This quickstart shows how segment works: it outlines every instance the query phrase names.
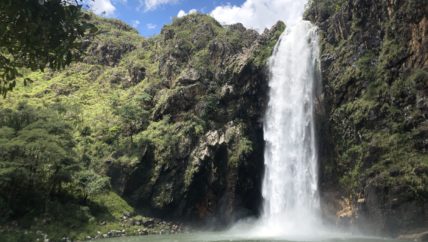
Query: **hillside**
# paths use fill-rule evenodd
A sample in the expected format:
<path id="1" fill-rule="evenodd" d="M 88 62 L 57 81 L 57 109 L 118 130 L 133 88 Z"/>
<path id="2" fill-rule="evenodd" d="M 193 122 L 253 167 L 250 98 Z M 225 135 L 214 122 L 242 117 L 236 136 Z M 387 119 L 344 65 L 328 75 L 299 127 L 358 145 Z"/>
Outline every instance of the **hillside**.
<path id="1" fill-rule="evenodd" d="M 265 64 L 284 26 L 283 22 L 261 35 L 238 24 L 224 27 L 207 15 L 193 14 L 185 17 L 174 19 L 173 24 L 164 26 L 160 35 L 147 39 L 139 36 L 135 30 L 120 21 L 92 16 L 92 21 L 98 29 L 97 36 L 84 41 L 82 59 L 61 71 L 27 72 L 23 78 L 30 78 L 34 82 L 25 86 L 19 79 L 16 88 L 0 101 L 2 117 L 2 137 L 1 172 L 10 178 L 2 184 L 6 188 L 23 179 L 18 171 L 33 174 L 38 178 L 22 183 L 21 194 L 16 196 L 3 189 L 1 194 L 2 230 L 20 234 L 20 229 L 39 230 L 55 240 L 64 236 L 82 238 L 113 230 L 120 230 L 124 214 L 139 214 L 183 221 L 232 221 L 236 218 L 256 213 L 260 202 L 260 187 L 263 158 L 262 118 L 267 86 Z M 52 135 L 48 137 L 26 138 L 25 131 Z M 48 158 L 53 153 L 64 155 L 59 163 L 49 164 L 56 157 Z M 126 234 L 139 234 L 140 226 L 130 226 Z M 64 172 L 68 177 L 54 184 L 58 172 Z M 26 164 L 37 155 L 39 161 L 29 168 Z M 46 177 L 46 169 L 57 167 L 52 176 Z M 43 139 L 53 139 L 47 145 L 40 144 Z M 41 224 L 30 222 L 33 218 L 45 221 Z M 7 141 L 11 138 L 17 141 L 15 147 Z M 34 152 L 27 154 L 28 149 L 35 143 Z M 55 192 L 48 187 L 57 183 Z M 165 230 L 161 226 L 153 231 Z M 68 219 L 60 221 L 64 214 Z M 34 187 L 39 190 L 30 193 Z"/>
<path id="2" fill-rule="evenodd" d="M 238 24 L 223 26 L 209 15 L 193 14 L 174 19 L 152 38 L 141 37 L 136 30 L 119 20 L 102 18 L 90 13 L 90 21 L 98 30 L 96 34 L 83 40 L 81 57 L 62 70 L 29 71 L 24 69 L 15 89 L 0 99 L 0 241 L 35 241 L 49 238 L 53 241 L 81 240 L 106 237 L 182 232 L 189 226 L 223 228 L 241 218 L 256 217 L 261 213 L 265 145 L 263 125 L 267 103 L 270 73 L 267 64 L 277 42 L 287 26 L 281 21 L 261 34 Z M 304 18 L 318 26 L 322 79 L 321 94 L 315 104 L 317 150 L 319 154 L 319 191 L 323 216 L 340 230 L 351 227 L 377 235 L 407 238 L 414 238 L 428 231 L 428 4 L 422 0 L 390 1 L 348 0 L 313 0 L 308 3 Z M 312 121 L 302 120 L 303 127 Z"/>

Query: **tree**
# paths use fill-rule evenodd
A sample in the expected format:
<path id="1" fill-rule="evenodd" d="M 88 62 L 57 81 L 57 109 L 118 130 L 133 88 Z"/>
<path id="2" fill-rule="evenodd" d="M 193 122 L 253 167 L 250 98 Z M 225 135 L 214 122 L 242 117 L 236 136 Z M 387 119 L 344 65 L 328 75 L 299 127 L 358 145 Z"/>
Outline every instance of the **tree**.
<path id="1" fill-rule="evenodd" d="M 89 14 L 82 11 L 81 0 L 0 0 L 0 93 L 4 96 L 16 86 L 16 78 L 22 76 L 21 72 L 24 67 L 34 71 L 39 70 L 43 71 L 47 67 L 55 70 L 63 68 L 81 54 L 81 41 L 83 36 L 88 33 L 93 33 L 97 30 L 93 25 L 88 22 L 89 18 Z M 24 79 L 24 84 L 32 80 Z"/>
<path id="2" fill-rule="evenodd" d="M 110 187 L 110 179 L 107 177 L 99 175 L 92 170 L 88 169 L 84 169 L 79 172 L 75 173 L 73 180 L 75 188 L 80 194 L 85 203 L 89 197 L 108 191 Z"/>
<path id="3" fill-rule="evenodd" d="M 112 105 L 117 107 L 113 109 L 114 114 L 119 116 L 122 124 L 121 125 L 123 130 L 122 133 L 126 136 L 130 137 L 132 144 L 133 142 L 133 135 L 148 125 L 149 116 L 149 112 L 144 108 L 146 108 L 145 103 L 151 99 L 151 96 L 146 93 L 142 93 L 142 94 L 132 97 L 122 103 L 118 102 L 119 101 L 114 101 L 116 105 Z"/>
<path id="4" fill-rule="evenodd" d="M 68 193 L 64 188 L 72 184 L 74 175 L 81 169 L 74 151 L 75 142 L 73 138 L 71 126 L 52 113 L 44 110 L 36 110 L 25 104 L 21 104 L 19 110 L 6 112 L 0 109 L 0 113 L 7 117 L 0 120 L 0 215 L 8 214 L 15 215 L 23 214 L 31 210 L 43 209 L 45 204 L 50 198 Z"/>

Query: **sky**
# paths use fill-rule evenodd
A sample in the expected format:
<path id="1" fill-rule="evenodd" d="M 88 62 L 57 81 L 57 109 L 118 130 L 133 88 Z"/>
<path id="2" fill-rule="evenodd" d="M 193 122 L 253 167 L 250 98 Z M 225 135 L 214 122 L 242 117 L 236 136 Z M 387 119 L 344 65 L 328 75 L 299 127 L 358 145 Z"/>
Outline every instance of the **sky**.
<path id="1" fill-rule="evenodd" d="M 96 14 L 106 17 L 119 19 L 127 23 L 137 29 L 141 35 L 148 37 L 159 33 L 163 25 L 171 23 L 173 18 L 180 17 L 197 12 L 208 14 L 217 19 L 220 23 L 224 24 L 243 23 L 247 28 L 251 28 L 261 32 L 266 28 L 269 28 L 279 20 L 283 20 L 287 24 L 293 24 L 302 14 L 304 5 L 307 0 L 87 0 L 88 7 Z"/>

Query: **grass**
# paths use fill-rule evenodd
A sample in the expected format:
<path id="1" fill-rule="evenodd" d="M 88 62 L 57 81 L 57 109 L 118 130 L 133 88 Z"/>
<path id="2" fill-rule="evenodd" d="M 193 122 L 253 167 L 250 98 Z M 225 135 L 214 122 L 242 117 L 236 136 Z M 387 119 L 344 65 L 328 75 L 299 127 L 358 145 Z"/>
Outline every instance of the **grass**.
<path id="1" fill-rule="evenodd" d="M 173 31 L 175 36 L 167 40 L 165 34 L 144 40 L 134 29 L 119 21 L 92 17 L 99 30 L 98 35 L 87 43 L 86 52 L 82 59 L 59 71 L 32 72 L 26 69 L 24 78 L 31 78 L 34 82 L 24 86 L 23 80 L 18 80 L 16 88 L 0 101 L 1 108 L 15 109 L 23 101 L 33 107 L 39 107 L 56 113 L 71 125 L 75 153 L 80 162 L 84 162 L 86 167 L 104 176 L 107 163 L 118 164 L 131 167 L 141 163 L 142 150 L 148 147 L 155 157 L 151 161 L 154 167 L 149 180 L 145 187 L 149 187 L 158 181 L 162 169 L 170 167 L 177 162 L 188 158 L 189 154 L 182 155 L 194 148 L 207 131 L 222 128 L 225 121 L 212 119 L 220 108 L 220 93 L 222 85 L 239 75 L 233 67 L 235 63 L 231 56 L 242 53 L 253 45 L 256 40 L 253 32 L 231 27 L 223 27 L 211 17 L 197 14 L 175 19 L 172 24 L 164 27 L 162 32 Z M 16 225 L 11 221 L 1 227 L 0 241 L 33 241 L 37 238 L 43 239 L 45 233 L 53 240 L 58 240 L 65 236 L 75 239 L 83 239 L 87 236 L 94 236 L 98 230 L 102 233 L 122 228 L 123 222 L 120 217 L 125 213 L 133 212 L 133 208 L 117 194 L 112 191 L 90 198 L 88 204 L 82 204 L 78 201 L 53 202 L 47 214 L 41 215 L 29 214 L 21 218 L 16 218 Z M 180 98 L 186 87 L 170 87 L 171 83 L 184 71 L 191 68 L 199 70 L 202 77 L 197 90 L 190 91 L 195 102 L 186 110 L 180 110 L 173 106 L 171 110 L 161 110 L 174 97 Z M 242 159 L 253 150 L 253 143 L 244 135 L 236 132 L 229 156 L 232 166 L 237 166 Z M 264 65 L 285 25 L 282 24 L 266 43 L 261 43 L 255 47 L 252 59 L 258 65 L 253 68 L 260 68 Z M 156 190 L 150 202 L 161 208 L 167 205 L 173 197 L 174 187 L 166 186 Z M 224 56 L 213 58 L 213 54 L 208 47 L 215 42 L 224 47 Z M 195 170 L 189 165 L 189 174 L 179 174 L 176 179 L 183 179 L 186 187 L 190 184 L 191 177 Z M 132 73 L 135 69 L 144 71 L 145 75 L 138 80 L 132 80 Z M 130 234 L 136 233 L 138 227 L 127 225 Z M 226 64 L 223 57 L 231 58 Z M 153 115 L 159 110 L 159 118 Z"/>

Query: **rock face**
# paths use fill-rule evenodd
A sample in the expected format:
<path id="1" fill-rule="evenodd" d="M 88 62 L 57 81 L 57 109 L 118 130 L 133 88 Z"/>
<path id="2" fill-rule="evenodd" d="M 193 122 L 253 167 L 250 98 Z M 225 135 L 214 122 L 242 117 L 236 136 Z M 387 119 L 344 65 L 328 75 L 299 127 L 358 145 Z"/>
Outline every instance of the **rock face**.
<path id="1" fill-rule="evenodd" d="M 267 98 L 268 75 L 265 63 L 285 26 L 282 22 L 262 34 L 246 29 L 240 24 L 222 26 L 208 15 L 190 14 L 164 27 L 160 35 L 145 39 L 129 26 L 117 20 L 90 17 L 99 30 L 95 38 L 84 41 L 82 58 L 63 70 L 29 73 L 29 78 L 37 80 L 35 87 L 16 88 L 2 103 L 1 107 L 19 109 L 21 100 L 26 100 L 37 109 L 43 107 L 70 122 L 77 160 L 87 169 L 110 177 L 114 191 L 92 199 L 91 203 L 78 205 L 71 224 L 78 220 L 92 228 L 98 226 L 90 213 L 102 210 L 116 218 L 101 224 L 109 226 L 117 220 L 137 226 L 156 227 L 157 221 L 132 218 L 123 212 L 132 210 L 117 194 L 126 199 L 139 212 L 157 217 L 199 223 L 204 221 L 224 225 L 244 216 L 257 215 L 261 201 L 261 185 L 263 170 L 263 134 L 262 121 Z M 398 235 L 402 238 L 426 240 L 428 228 L 428 18 L 427 0 L 311 0 L 305 17 L 319 26 L 322 60 L 323 94 L 316 104 L 320 160 L 320 185 L 324 211 L 340 226 L 357 226 L 378 234 Z M 124 235 L 121 225 L 119 230 L 110 230 L 110 235 Z M 162 224 L 174 231 L 180 231 L 179 227 Z M 137 230 L 137 234 L 152 233 L 145 230 Z M 70 201 L 68 196 L 60 199 Z M 28 218 L 23 228 L 27 229 Z"/>
<path id="2" fill-rule="evenodd" d="M 325 211 L 338 214 L 337 222 L 357 225 L 374 233 L 396 235 L 410 233 L 417 233 L 428 230 L 428 111 L 428 5 L 426 1 L 411 0 L 407 1 L 327 0 L 323 1 L 312 1 L 305 16 L 320 27 L 323 86 L 325 110 L 319 114 L 319 128 L 321 164 L 321 187 Z"/>
<path id="3" fill-rule="evenodd" d="M 146 41 L 141 49 L 135 49 L 136 55 L 146 56 L 150 54 L 151 65 L 143 65 L 144 70 L 153 69 L 143 72 L 148 86 L 144 91 L 151 97 L 144 107 L 148 112 L 149 123 L 140 134 L 141 139 L 137 163 L 120 162 L 114 157 L 106 163 L 106 174 L 110 176 L 114 189 L 134 205 L 149 214 L 165 218 L 220 223 L 230 222 L 242 216 L 257 215 L 261 201 L 261 185 L 263 170 L 263 150 L 264 146 L 262 121 L 267 97 L 267 72 L 265 63 L 285 25 L 281 22 L 261 35 L 252 30 L 247 30 L 240 24 L 224 27 L 208 16 L 195 14 L 176 19 L 173 23 L 164 27 L 160 35 Z"/>

